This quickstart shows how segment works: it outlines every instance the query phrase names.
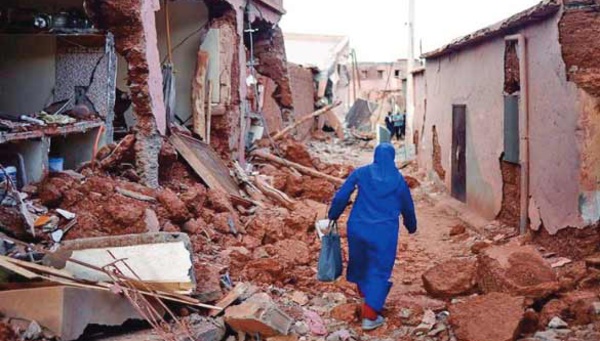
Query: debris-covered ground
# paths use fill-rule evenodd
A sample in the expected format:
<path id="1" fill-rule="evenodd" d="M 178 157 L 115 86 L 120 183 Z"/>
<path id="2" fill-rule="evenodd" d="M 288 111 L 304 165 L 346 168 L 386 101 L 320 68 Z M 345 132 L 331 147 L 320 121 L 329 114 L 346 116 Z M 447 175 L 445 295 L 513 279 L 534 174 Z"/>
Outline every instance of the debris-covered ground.
<path id="1" fill-rule="evenodd" d="M 258 157 L 250 158 L 252 168 L 230 167 L 247 199 L 236 199 L 221 189 L 208 189 L 202 179 L 168 142 L 161 152 L 161 188 L 153 189 L 140 185 L 131 165 L 131 136 L 120 143 L 100 150 L 97 161 L 79 170 L 52 174 L 39 184 L 24 188 L 26 206 L 35 219 L 33 238 L 19 215 L 5 205 L 2 212 L 12 212 L 18 223 L 3 221 L 4 232 L 27 242 L 35 242 L 37 251 L 60 249 L 60 241 L 54 240 L 54 232 L 70 222 L 64 211 L 72 213 L 76 218 L 70 229 L 62 229 L 65 240 L 162 232 L 183 233 L 189 236 L 196 286 L 191 294 L 196 304 L 205 303 L 227 308 L 224 313 L 215 312 L 179 304 L 172 305 L 172 324 L 185 324 L 201 340 L 255 340 L 285 334 L 290 336 L 271 340 L 499 340 L 595 340 L 600 338 L 600 298 L 600 262 L 590 254 L 570 260 L 531 243 L 531 238 L 517 236 L 515 229 L 496 222 L 483 224 L 464 208 L 447 197 L 441 185 L 419 172 L 413 163 L 398 163 L 412 189 L 418 217 L 418 234 L 410 236 L 402 230 L 391 290 L 384 313 L 386 324 L 373 332 L 362 332 L 360 322 L 361 302 L 354 285 L 342 278 L 333 283 L 323 283 L 316 280 L 316 268 L 320 245 L 314 222 L 326 217 L 327 206 L 340 183 L 355 168 L 370 162 L 373 149 L 358 143 L 327 140 L 302 143 L 286 138 L 266 152 L 295 164 L 287 166 Z M 30 322 L 6 318 L 0 330 L 5 340 L 27 337 L 31 339 L 52 338 L 52 334 L 40 329 L 36 333 Z M 161 339 L 157 331 L 139 326 L 122 327 L 110 339 L 104 330 L 95 339 L 120 340 L 142 340 Z M 6 255 L 24 258 L 31 250 L 17 243 Z M 341 234 L 344 238 L 348 209 L 341 219 Z M 347 262 L 347 245 L 343 238 L 343 257 Z M 302 167 L 310 168 L 317 173 L 310 177 Z"/>

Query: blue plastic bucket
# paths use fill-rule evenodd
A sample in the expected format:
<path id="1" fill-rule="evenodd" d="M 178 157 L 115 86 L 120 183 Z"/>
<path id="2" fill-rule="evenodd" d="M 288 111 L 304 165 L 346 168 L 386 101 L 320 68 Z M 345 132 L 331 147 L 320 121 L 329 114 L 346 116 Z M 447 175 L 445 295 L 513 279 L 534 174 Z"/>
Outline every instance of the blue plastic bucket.
<path id="1" fill-rule="evenodd" d="M 52 172 L 61 172 L 63 171 L 64 159 L 62 158 L 49 158 L 49 171 Z"/>

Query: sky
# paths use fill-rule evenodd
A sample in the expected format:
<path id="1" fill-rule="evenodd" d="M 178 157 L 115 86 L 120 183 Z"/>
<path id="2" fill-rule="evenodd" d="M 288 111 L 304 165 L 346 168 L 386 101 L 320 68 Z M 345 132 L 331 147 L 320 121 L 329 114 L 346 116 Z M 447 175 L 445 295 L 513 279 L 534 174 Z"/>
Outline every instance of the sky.
<path id="1" fill-rule="evenodd" d="M 280 23 L 284 32 L 297 33 L 343 35 L 349 36 L 351 47 L 357 51 L 358 60 L 364 62 L 368 61 L 379 62 L 390 61 L 406 57 L 407 45 L 407 18 L 408 0 L 284 0 L 284 6 L 287 12 Z M 432 51 L 454 39 L 495 23 L 536 4 L 541 0 L 416 0 L 415 53 Z"/>

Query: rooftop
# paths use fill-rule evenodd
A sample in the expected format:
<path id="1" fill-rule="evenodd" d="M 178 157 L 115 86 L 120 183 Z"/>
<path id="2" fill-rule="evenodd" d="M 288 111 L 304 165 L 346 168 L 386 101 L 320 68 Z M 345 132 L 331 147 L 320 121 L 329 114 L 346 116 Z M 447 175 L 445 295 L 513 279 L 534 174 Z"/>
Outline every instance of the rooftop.
<path id="1" fill-rule="evenodd" d="M 561 6 L 560 0 L 545 0 L 528 9 L 518 13 L 500 22 L 474 32 L 470 34 L 457 39 L 446 45 L 433 51 L 423 54 L 422 57 L 427 59 L 440 57 L 450 53 L 458 51 L 471 46 L 476 45 L 488 40 L 507 33 L 512 30 L 538 22 L 546 19 L 558 12 Z"/>

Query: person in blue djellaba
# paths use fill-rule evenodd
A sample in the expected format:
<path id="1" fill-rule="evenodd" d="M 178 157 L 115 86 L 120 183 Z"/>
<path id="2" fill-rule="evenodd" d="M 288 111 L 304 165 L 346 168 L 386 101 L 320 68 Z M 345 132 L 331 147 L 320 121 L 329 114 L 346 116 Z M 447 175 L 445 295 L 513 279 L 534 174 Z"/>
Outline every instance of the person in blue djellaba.
<path id="1" fill-rule="evenodd" d="M 395 149 L 390 143 L 382 143 L 376 148 L 373 163 L 355 170 L 347 179 L 335 196 L 328 214 L 330 220 L 337 220 L 346 208 L 353 192 L 358 188 L 358 194 L 348 221 L 349 264 L 347 270 L 347 280 L 356 284 L 360 295 L 364 300 L 362 311 L 362 329 L 373 330 L 384 324 L 384 319 L 381 313 L 392 284 L 390 280 L 396 257 L 399 232 L 399 218 L 402 214 L 405 227 L 411 235 L 417 232 L 417 223 L 413 200 L 408 186 L 395 164 Z"/>

